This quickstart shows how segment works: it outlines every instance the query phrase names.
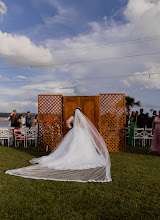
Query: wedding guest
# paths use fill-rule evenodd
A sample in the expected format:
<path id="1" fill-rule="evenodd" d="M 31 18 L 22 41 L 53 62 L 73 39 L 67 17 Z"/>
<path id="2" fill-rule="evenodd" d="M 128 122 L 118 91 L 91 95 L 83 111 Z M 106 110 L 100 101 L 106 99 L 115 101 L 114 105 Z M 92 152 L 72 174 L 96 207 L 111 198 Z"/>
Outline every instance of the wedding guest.
<path id="1" fill-rule="evenodd" d="M 26 123 L 26 120 L 25 115 L 22 115 L 21 120 L 22 127 L 25 127 Z"/>
<path id="2" fill-rule="evenodd" d="M 30 115 L 31 115 L 30 111 L 27 112 L 26 121 L 26 126 L 30 128 L 32 124 Z"/>
<path id="3" fill-rule="evenodd" d="M 11 115 L 10 117 L 11 113 L 10 113 L 8 118 L 9 126 L 10 128 L 11 126 Z"/>
<path id="4" fill-rule="evenodd" d="M 146 123 L 146 116 L 143 112 L 143 108 L 140 109 L 140 114 L 138 116 L 137 122 L 138 124 L 139 129 L 140 128 L 144 128 Z"/>
<path id="5" fill-rule="evenodd" d="M 157 111 L 155 109 L 153 112 L 153 115 L 151 119 L 151 123 L 153 123 L 154 119 L 157 115 Z"/>
<path id="6" fill-rule="evenodd" d="M 129 125 L 130 115 L 130 109 L 127 110 L 126 121 L 126 127 L 130 126 Z"/>
<path id="7" fill-rule="evenodd" d="M 132 136 L 133 138 L 134 136 L 134 129 L 137 128 L 137 116 L 135 112 L 133 111 L 131 116 L 130 119 L 130 129 L 128 141 L 128 144 L 131 145 Z M 136 140 L 136 144 L 138 144 L 138 140 Z"/>
<path id="8" fill-rule="evenodd" d="M 155 109 L 153 112 L 153 117 L 159 116 L 157 114 L 157 111 Z"/>
<path id="9" fill-rule="evenodd" d="M 16 114 L 17 114 L 16 110 L 12 110 L 14 111 L 9 115 L 11 123 L 11 127 L 15 127 L 18 119 Z"/>
<path id="10" fill-rule="evenodd" d="M 159 115 L 155 117 L 153 123 L 152 127 L 153 133 L 153 138 L 150 149 L 150 152 L 160 153 L 160 109 L 159 111 Z"/>
<path id="11" fill-rule="evenodd" d="M 152 128 L 152 121 L 150 117 L 149 118 L 149 113 L 146 113 L 146 127 L 148 128 Z"/>
<path id="12" fill-rule="evenodd" d="M 38 123 L 38 115 L 36 115 L 34 120 L 34 124 L 37 125 Z"/>
<path id="13" fill-rule="evenodd" d="M 15 124 L 15 128 L 18 129 L 22 128 L 21 127 L 21 115 L 19 115 L 17 120 Z"/>

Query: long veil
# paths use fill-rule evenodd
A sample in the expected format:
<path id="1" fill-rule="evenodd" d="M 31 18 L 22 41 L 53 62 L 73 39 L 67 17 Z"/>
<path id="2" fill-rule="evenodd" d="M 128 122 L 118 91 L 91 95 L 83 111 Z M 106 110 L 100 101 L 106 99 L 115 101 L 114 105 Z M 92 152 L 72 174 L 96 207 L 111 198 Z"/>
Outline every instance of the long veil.
<path id="1" fill-rule="evenodd" d="M 86 182 L 90 181 L 103 182 L 107 182 L 111 181 L 110 166 L 110 159 L 108 151 L 105 143 L 103 139 L 95 127 L 90 121 L 80 110 L 76 109 L 73 122 L 73 127 L 66 135 L 62 140 L 55 151 L 46 156 L 41 157 L 30 160 L 30 163 L 39 165 L 29 166 L 34 168 L 35 173 L 33 175 L 33 169 L 31 175 L 27 174 L 28 178 L 52 179 L 54 180 L 73 181 Z M 49 177 L 41 178 L 41 172 L 49 172 Z M 37 178 L 36 172 L 37 168 L 39 173 Z M 51 173 L 53 174 L 51 178 Z"/>

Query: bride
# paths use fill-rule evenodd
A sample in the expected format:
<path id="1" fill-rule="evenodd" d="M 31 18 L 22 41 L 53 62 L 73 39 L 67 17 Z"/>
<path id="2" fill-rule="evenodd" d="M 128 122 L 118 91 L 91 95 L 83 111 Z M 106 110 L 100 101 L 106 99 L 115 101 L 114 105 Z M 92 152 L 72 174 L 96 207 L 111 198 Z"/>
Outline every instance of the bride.
<path id="1" fill-rule="evenodd" d="M 68 127 L 71 128 L 70 130 L 62 140 L 59 144 L 56 149 L 47 156 L 31 159 L 30 163 L 34 164 L 38 164 L 42 169 L 44 168 L 50 170 L 58 172 L 59 170 L 60 174 L 58 177 L 49 178 L 54 180 L 73 181 L 80 181 L 85 182 L 90 181 L 103 182 L 107 182 L 111 181 L 110 168 L 110 159 L 108 151 L 105 143 L 103 139 L 93 124 L 89 120 L 81 111 L 80 108 L 76 108 L 73 116 L 70 117 L 66 122 Z M 7 171 L 8 174 L 17 175 L 12 173 Z M 45 177 L 40 179 L 46 179 Z"/>

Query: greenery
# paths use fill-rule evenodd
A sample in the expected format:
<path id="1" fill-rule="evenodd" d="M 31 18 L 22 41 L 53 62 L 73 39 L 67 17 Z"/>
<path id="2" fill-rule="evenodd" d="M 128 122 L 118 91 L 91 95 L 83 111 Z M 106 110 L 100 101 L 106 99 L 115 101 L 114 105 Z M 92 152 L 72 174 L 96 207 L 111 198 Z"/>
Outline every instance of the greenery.
<path id="1" fill-rule="evenodd" d="M 5 220 L 16 219 L 39 219 L 43 220 L 56 219 L 79 219 L 110 219 L 108 220 L 117 219 L 146 219 L 160 219 L 160 157 L 156 155 L 149 155 L 147 154 L 149 147 L 127 147 L 127 152 L 114 153 L 110 153 L 112 166 L 111 168 L 113 181 L 109 183 L 87 183 L 65 182 L 61 182 L 29 179 L 8 175 L 4 173 L 7 169 L 12 169 L 29 165 L 29 160 L 35 157 L 41 156 L 43 152 L 38 152 L 34 149 L 12 148 L 5 147 L 0 146 L 0 219 Z"/>
<path id="2" fill-rule="evenodd" d="M 133 97 L 127 96 L 125 97 L 126 107 L 130 108 L 134 106 L 134 105 L 139 106 L 141 106 L 141 102 L 139 101 L 135 102 L 135 99 Z"/>

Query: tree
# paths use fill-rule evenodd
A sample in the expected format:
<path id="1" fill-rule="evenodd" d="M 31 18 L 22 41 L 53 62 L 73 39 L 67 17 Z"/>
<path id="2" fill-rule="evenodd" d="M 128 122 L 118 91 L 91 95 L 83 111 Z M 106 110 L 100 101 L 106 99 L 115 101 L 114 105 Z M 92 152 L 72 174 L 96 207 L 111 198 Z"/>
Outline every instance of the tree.
<path id="1" fill-rule="evenodd" d="M 126 107 L 129 109 L 135 105 L 140 107 L 141 106 L 141 102 L 140 101 L 136 102 L 135 103 L 135 99 L 133 97 L 127 96 L 125 97 Z"/>

